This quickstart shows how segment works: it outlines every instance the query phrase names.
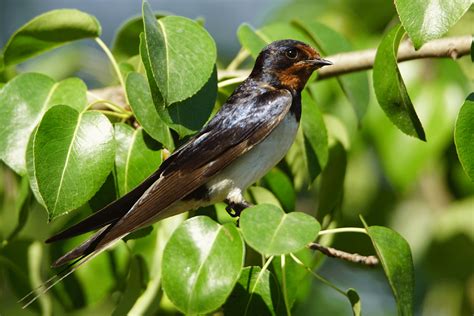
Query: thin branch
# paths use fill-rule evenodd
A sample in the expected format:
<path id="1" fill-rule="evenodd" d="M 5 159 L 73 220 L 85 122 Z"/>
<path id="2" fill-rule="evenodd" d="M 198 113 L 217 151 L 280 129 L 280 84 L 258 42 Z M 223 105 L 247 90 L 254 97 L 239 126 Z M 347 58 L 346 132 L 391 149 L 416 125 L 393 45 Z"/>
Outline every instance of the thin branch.
<path id="1" fill-rule="evenodd" d="M 374 256 L 363 256 L 356 253 L 352 254 L 352 253 L 345 252 L 334 248 L 324 246 L 318 243 L 312 243 L 307 246 L 313 250 L 317 250 L 321 252 L 327 256 L 341 259 L 355 263 L 360 263 L 365 265 L 372 266 L 377 265 L 380 261 Z"/>
<path id="2" fill-rule="evenodd" d="M 431 41 L 422 46 L 417 52 L 410 41 L 403 41 L 399 47 L 397 60 L 400 62 L 417 59 L 428 58 L 448 58 L 457 59 L 470 53 L 471 49 L 472 36 L 468 35 L 469 36 L 449 37 Z M 375 60 L 376 49 L 365 50 L 338 54 L 325 57 L 334 63 L 334 65 L 325 67 L 318 71 L 318 80 L 322 80 L 343 74 L 365 70 L 372 68 Z"/>

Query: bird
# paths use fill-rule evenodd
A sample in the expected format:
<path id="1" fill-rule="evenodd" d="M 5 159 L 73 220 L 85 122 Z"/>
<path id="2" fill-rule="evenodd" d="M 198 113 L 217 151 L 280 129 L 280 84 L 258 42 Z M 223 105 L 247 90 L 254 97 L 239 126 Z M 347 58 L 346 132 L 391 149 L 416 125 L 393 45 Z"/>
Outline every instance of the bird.
<path id="1" fill-rule="evenodd" d="M 322 58 L 316 49 L 301 41 L 288 39 L 275 41 L 267 45 L 259 54 L 250 75 L 237 87 L 213 118 L 197 133 L 167 158 L 157 170 L 131 191 L 80 222 L 47 239 L 46 244 L 66 239 L 92 231 L 98 230 L 93 236 L 55 261 L 51 267 L 58 267 L 75 260 L 71 265 L 84 263 L 111 246 L 128 234 L 162 219 L 184 212 L 224 201 L 228 205 L 227 210 L 232 216 L 239 216 L 242 211 L 250 205 L 242 196 L 245 189 L 262 177 L 283 158 L 295 139 L 301 116 L 301 93 L 312 73 L 323 66 L 332 65 L 330 61 Z"/>

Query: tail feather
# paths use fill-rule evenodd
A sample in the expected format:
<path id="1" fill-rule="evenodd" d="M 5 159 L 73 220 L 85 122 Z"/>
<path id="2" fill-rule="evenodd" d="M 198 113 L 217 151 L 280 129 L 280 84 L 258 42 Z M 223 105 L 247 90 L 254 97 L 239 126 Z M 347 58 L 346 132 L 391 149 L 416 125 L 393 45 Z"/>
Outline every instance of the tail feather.
<path id="1" fill-rule="evenodd" d="M 97 249 L 97 245 L 99 242 L 111 228 L 114 225 L 112 224 L 108 226 L 103 228 L 97 232 L 91 237 L 78 246 L 74 248 L 56 260 L 52 265 L 53 269 L 54 268 L 61 266 L 75 259 L 79 259 L 88 255 L 96 252 L 100 252 L 100 249 Z"/>
<path id="2" fill-rule="evenodd" d="M 64 269 L 27 294 L 23 298 L 18 301 L 20 303 L 28 299 L 30 300 L 21 307 L 24 309 L 26 308 L 34 302 L 40 297 L 46 293 L 53 287 L 75 271 L 85 263 L 93 258 L 101 252 L 97 252 L 84 257 L 82 257 L 71 263 Z"/>
<path id="3" fill-rule="evenodd" d="M 45 242 L 50 243 L 80 235 L 100 228 L 115 222 L 126 214 L 151 185 L 160 177 L 157 171 L 134 189 L 122 197 L 106 206 L 102 209 L 94 213 L 82 221 L 47 239 Z"/>

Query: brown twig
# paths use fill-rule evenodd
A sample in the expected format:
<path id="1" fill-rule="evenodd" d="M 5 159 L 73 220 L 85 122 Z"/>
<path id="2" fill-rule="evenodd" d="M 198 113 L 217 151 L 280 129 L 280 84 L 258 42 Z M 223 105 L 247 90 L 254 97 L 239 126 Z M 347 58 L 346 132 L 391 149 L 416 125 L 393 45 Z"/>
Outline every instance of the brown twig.
<path id="1" fill-rule="evenodd" d="M 365 265 L 372 266 L 377 265 L 380 261 L 374 256 L 363 256 L 356 253 L 352 254 L 352 253 L 345 252 L 334 248 L 324 246 L 318 243 L 311 243 L 307 246 L 313 250 L 317 250 L 321 252 L 327 256 L 341 259 L 355 263 L 360 263 Z"/>

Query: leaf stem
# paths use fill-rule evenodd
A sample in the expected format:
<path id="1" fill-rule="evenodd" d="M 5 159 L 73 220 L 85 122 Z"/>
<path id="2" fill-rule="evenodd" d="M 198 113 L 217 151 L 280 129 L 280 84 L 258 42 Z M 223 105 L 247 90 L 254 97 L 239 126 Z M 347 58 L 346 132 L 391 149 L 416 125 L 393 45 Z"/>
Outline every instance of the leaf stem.
<path id="1" fill-rule="evenodd" d="M 247 315 L 248 309 L 250 305 L 256 286 L 257 287 L 261 277 L 262 277 L 264 273 L 268 268 L 274 257 L 275 256 L 270 256 L 272 257 L 269 257 L 262 267 L 262 268 L 258 275 L 253 287 L 251 289 L 250 293 L 250 297 L 247 303 L 244 315 Z"/>
<path id="2" fill-rule="evenodd" d="M 127 118 L 131 117 L 131 111 L 130 114 L 122 113 L 118 113 L 113 111 L 103 110 L 93 110 L 99 112 L 106 115 L 116 117 L 122 119 L 129 119 Z"/>
<path id="3" fill-rule="evenodd" d="M 104 100 L 100 99 L 89 104 L 86 109 L 89 109 L 98 104 L 102 104 L 104 105 L 111 110 L 116 112 L 119 113 L 127 114 L 131 113 L 131 112 L 116 104 L 108 100 Z"/>
<path id="4" fill-rule="evenodd" d="M 249 55 L 248 51 L 242 48 L 240 50 L 234 59 L 231 61 L 226 70 L 228 71 L 232 71 L 237 69 L 242 63 Z"/>
<path id="5" fill-rule="evenodd" d="M 295 262 L 303 267 L 309 272 L 317 279 L 338 292 L 342 295 L 346 297 L 347 297 L 347 293 L 333 284 L 328 280 L 318 274 L 308 267 L 300 260 L 294 254 L 290 253 L 290 255 Z"/>
<path id="6" fill-rule="evenodd" d="M 246 76 L 242 76 L 233 78 L 225 80 L 224 80 L 218 83 L 218 88 L 222 88 L 226 86 L 233 85 L 231 84 L 239 83 L 243 81 L 248 77 Z"/>
<path id="7" fill-rule="evenodd" d="M 114 57 L 110 50 L 104 42 L 98 37 L 96 37 L 95 40 L 105 53 L 112 64 L 120 83 L 124 90 L 125 92 L 125 83 L 117 62 Z M 127 102 L 128 104 L 128 99 Z"/>
<path id="8" fill-rule="evenodd" d="M 319 236 L 330 234 L 343 233 L 351 232 L 356 233 L 360 233 L 367 234 L 366 230 L 364 228 L 356 227 L 341 227 L 343 228 L 338 228 L 323 230 L 320 231 L 318 235 Z"/>
<path id="9" fill-rule="evenodd" d="M 281 255 L 281 260 L 282 278 L 283 296 L 286 309 L 286 312 L 288 316 L 291 316 L 291 312 L 290 309 L 287 295 L 286 278 L 286 269 L 285 255 Z"/>

